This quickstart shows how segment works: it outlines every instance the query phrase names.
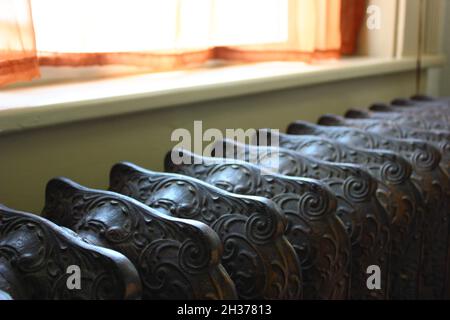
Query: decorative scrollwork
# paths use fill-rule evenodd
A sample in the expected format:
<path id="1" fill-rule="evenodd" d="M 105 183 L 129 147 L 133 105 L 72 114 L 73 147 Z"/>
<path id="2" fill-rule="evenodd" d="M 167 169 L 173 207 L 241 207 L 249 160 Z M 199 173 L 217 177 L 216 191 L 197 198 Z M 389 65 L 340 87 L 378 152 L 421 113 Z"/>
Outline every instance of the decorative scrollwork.
<path id="1" fill-rule="evenodd" d="M 181 266 L 186 272 L 196 274 L 203 273 L 209 266 L 210 260 L 209 251 L 207 251 L 205 247 L 191 239 L 189 239 L 183 243 L 179 251 L 179 262 Z"/>
<path id="2" fill-rule="evenodd" d="M 370 196 L 374 194 L 373 182 L 371 185 L 371 180 L 365 179 L 361 177 L 356 177 L 352 176 L 347 178 L 343 183 L 343 188 L 345 196 L 355 202 L 362 202 L 366 201 Z"/>
<path id="3" fill-rule="evenodd" d="M 361 129 L 373 133 L 395 138 L 406 139 L 417 139 L 429 142 L 431 144 L 437 148 L 442 154 L 441 167 L 450 175 L 450 152 L 448 146 L 446 146 L 450 141 L 450 133 L 446 131 L 423 130 L 407 127 L 403 127 L 392 121 L 386 120 L 382 121 L 375 119 L 349 119 L 333 115 L 322 116 L 319 120 L 320 124 L 336 126 L 343 126 Z"/>
<path id="4" fill-rule="evenodd" d="M 386 112 L 390 108 L 387 106 L 385 106 L 383 111 L 378 111 L 373 109 L 381 109 L 375 106 L 371 107 L 372 111 L 358 114 L 359 118 L 366 118 L 392 121 L 406 127 L 410 127 L 415 128 L 426 130 L 450 130 L 450 126 L 446 120 L 442 121 L 442 111 L 440 118 L 433 118 L 429 116 L 431 115 L 425 116 L 421 113 L 415 112 L 416 110 L 405 110 L 405 108 L 392 107 L 391 112 Z M 402 109 L 405 111 L 401 112 Z"/>
<path id="5" fill-rule="evenodd" d="M 411 181 L 424 200 L 426 209 L 420 207 L 416 209 L 427 215 L 417 221 L 417 230 L 424 233 L 423 243 L 424 251 L 434 253 L 437 249 L 433 243 L 443 240 L 442 232 L 437 232 L 441 227 L 433 225 L 433 221 L 439 221 L 448 214 L 448 202 L 443 194 L 450 194 L 448 179 L 439 166 L 442 158 L 437 148 L 424 141 L 410 139 L 406 140 L 393 138 L 385 135 L 393 134 L 400 137 L 404 135 L 402 128 L 392 125 L 387 121 L 379 122 L 372 120 L 356 120 L 351 123 L 358 123 L 362 126 L 366 124 L 365 131 L 350 126 L 322 126 L 298 121 L 289 125 L 289 132 L 302 135 L 309 134 L 331 138 L 335 140 L 355 147 L 375 149 L 385 149 L 395 152 L 409 160 L 414 169 L 411 176 Z M 430 256 L 426 253 L 422 261 L 422 275 L 426 278 L 433 278 L 432 273 Z M 334 125 L 348 121 L 336 116 L 325 116 L 320 122 Z M 425 292 L 431 292 L 423 284 L 431 281 L 420 281 L 419 296 L 432 298 Z M 352 111 L 346 112 L 354 118 L 366 117 L 362 111 Z M 383 128 L 385 136 L 367 131 L 375 126 L 379 130 Z M 415 139 L 421 135 L 429 136 L 429 132 L 421 132 L 415 131 Z M 410 203 L 402 202 L 407 207 L 411 207 Z M 356 138 L 364 135 L 366 139 Z M 435 285 L 440 286 L 436 280 Z M 370 139 L 371 143 L 365 143 Z"/>
<path id="6" fill-rule="evenodd" d="M 388 217 L 376 198 L 377 181 L 360 168 L 354 165 L 326 162 L 307 157 L 293 151 L 282 148 L 261 148 L 257 146 L 245 145 L 226 140 L 223 147 L 234 151 L 242 156 L 263 167 L 268 164 L 269 168 L 273 162 L 277 162 L 279 166 L 278 171 L 282 174 L 299 177 L 307 177 L 321 180 L 329 186 L 337 197 L 338 205 L 336 213 L 346 227 L 347 231 L 351 238 L 353 263 L 351 296 L 358 299 L 386 298 L 386 291 L 369 292 L 364 284 L 367 266 L 374 264 L 387 267 L 389 263 L 390 234 Z M 343 183 L 348 179 L 362 180 L 368 189 L 366 199 L 362 196 L 365 192 L 361 189 L 359 193 L 359 201 L 355 202 L 345 194 Z M 267 192 L 267 196 L 272 198 L 276 192 L 274 200 L 287 212 L 295 212 L 295 202 L 285 189 L 276 187 L 273 193 Z M 387 287 L 388 277 L 384 277 L 382 288 Z M 198 168 L 200 175 L 208 175 L 207 171 Z M 273 188 L 273 178 L 269 176 L 263 176 L 270 181 Z M 297 246 L 296 250 L 303 250 L 309 246 Z M 234 157 L 233 153 L 227 156 Z M 190 169 L 186 165 L 186 170 Z"/>
<path id="7" fill-rule="evenodd" d="M 9 298 L 20 299 L 136 299 L 141 297 L 141 285 L 137 271 L 131 262 L 119 253 L 89 244 L 73 233 L 35 215 L 12 210 L 0 205 L 0 286 L 8 291 Z M 66 270 L 73 265 L 80 267 L 81 277 L 80 290 L 71 290 L 66 286 L 69 275 Z"/>
<path id="8" fill-rule="evenodd" d="M 266 244 L 272 239 L 276 236 L 276 230 L 275 226 L 276 222 L 271 219 L 267 219 L 264 215 L 265 214 L 258 213 L 251 215 L 246 224 L 247 234 L 251 239 L 255 243 Z"/>
<path id="9" fill-rule="evenodd" d="M 264 196 L 273 200 L 281 209 L 288 219 L 286 235 L 296 251 L 302 266 L 304 286 L 304 296 L 309 299 L 327 299 L 338 298 L 342 299 L 348 296 L 350 275 L 348 270 L 351 259 L 350 243 L 342 222 L 335 216 L 337 201 L 328 188 L 317 181 L 305 178 L 296 178 L 272 174 L 262 174 L 264 168 L 237 160 L 201 157 L 185 152 L 188 157 L 198 157 L 192 165 L 175 164 L 170 161 L 171 157 L 166 157 L 166 170 L 185 174 L 198 178 L 221 188 L 234 191 L 239 185 L 239 192 L 249 195 L 255 195 Z M 327 259 L 321 259 L 322 255 Z"/>
<path id="10" fill-rule="evenodd" d="M 174 174 L 154 172 L 143 169 L 131 164 L 122 163 L 114 166 L 111 172 L 111 189 L 136 198 L 150 206 L 181 218 L 190 217 L 208 224 L 216 231 L 222 241 L 224 248 L 223 265 L 235 282 L 240 299 L 298 299 L 302 295 L 301 270 L 296 255 L 290 248 L 284 235 L 286 224 L 286 219 L 273 202 L 264 198 L 241 196 L 229 193 L 198 180 L 185 176 Z M 296 283 L 300 286 L 295 289 L 295 284 L 288 284 L 288 278 L 297 279 Z M 237 186 L 223 185 L 225 189 L 234 191 Z M 243 190 L 248 187 L 243 185 L 239 187 Z M 231 170 L 239 170 L 236 166 Z M 219 169 L 218 173 L 223 174 Z"/>
<path id="11" fill-rule="evenodd" d="M 342 143 L 347 143 L 352 146 L 371 149 L 383 149 L 396 152 L 404 156 L 411 161 L 414 167 L 419 170 L 429 171 L 437 167 L 440 162 L 442 157 L 437 148 L 420 140 L 402 140 L 388 137 L 354 128 L 331 126 L 326 127 L 312 124 L 302 121 L 297 121 L 289 125 L 288 129 L 288 133 L 295 134 L 312 134 L 330 138 L 338 141 Z M 354 116 L 354 114 L 366 114 L 365 112 L 357 110 L 351 110 L 346 113 Z M 362 118 L 371 116 L 368 114 Z"/>
<path id="12" fill-rule="evenodd" d="M 425 171 L 429 171 L 433 170 L 438 167 L 442 157 L 438 150 L 430 145 L 422 143 L 415 143 L 415 145 L 418 145 L 412 153 L 410 157 L 411 162 L 417 170 Z"/>
<path id="13" fill-rule="evenodd" d="M 380 185 L 385 184 L 384 188 L 390 189 L 390 200 L 393 205 L 385 206 L 385 210 L 396 209 L 392 214 L 393 218 L 391 226 L 392 230 L 392 289 L 391 296 L 395 298 L 415 298 L 416 296 L 407 297 L 403 295 L 416 290 L 405 290 L 411 285 L 418 286 L 417 278 L 421 261 L 421 248 L 420 239 L 421 230 L 417 229 L 418 221 L 421 221 L 426 207 L 422 196 L 410 179 L 412 172 L 412 167 L 406 160 L 392 152 L 386 151 L 375 151 L 351 147 L 333 140 L 314 135 L 294 135 L 278 134 L 277 138 L 279 145 L 307 155 L 313 155 L 321 160 L 329 158 L 328 151 L 319 146 L 325 144 L 333 146 L 333 154 L 339 154 L 337 161 L 361 164 L 376 178 L 380 180 Z M 414 261 L 415 270 L 407 269 L 411 272 L 407 274 L 403 272 L 406 261 Z M 313 145 L 320 145 L 315 149 Z"/>
<path id="14" fill-rule="evenodd" d="M 326 203 L 328 202 L 323 200 L 323 196 L 311 192 L 307 192 L 302 194 L 299 201 L 299 206 L 300 210 L 306 214 L 308 218 L 314 220 L 319 219 L 327 213 L 327 208 Z"/>
<path id="15" fill-rule="evenodd" d="M 201 223 L 166 216 L 130 198 L 110 192 L 85 188 L 65 179 L 54 179 L 48 183 L 46 192 L 47 200 L 43 214 L 58 223 L 75 231 L 82 237 L 97 244 L 119 251 L 129 258 L 136 266 L 143 283 L 143 298 L 148 299 L 219 299 L 236 297 L 234 285 L 220 264 L 221 246 L 216 234 L 208 227 Z M 77 214 L 71 215 L 72 210 Z"/>
<path id="16" fill-rule="evenodd" d="M 407 162 L 401 163 L 399 159 L 395 159 L 398 161 L 387 161 L 383 163 L 380 169 L 381 176 L 383 177 L 385 181 L 389 182 L 395 185 L 404 183 L 411 175 L 411 169 L 409 165 L 403 165 Z"/>

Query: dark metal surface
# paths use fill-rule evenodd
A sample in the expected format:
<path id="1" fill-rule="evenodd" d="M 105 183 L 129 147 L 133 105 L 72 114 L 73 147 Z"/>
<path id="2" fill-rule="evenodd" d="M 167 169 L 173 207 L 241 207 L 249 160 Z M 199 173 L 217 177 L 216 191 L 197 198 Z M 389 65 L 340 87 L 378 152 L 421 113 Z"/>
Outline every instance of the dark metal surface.
<path id="1" fill-rule="evenodd" d="M 235 286 L 221 265 L 222 247 L 219 239 L 212 229 L 200 222 L 171 217 L 150 208 L 133 199 L 116 193 L 85 188 L 67 179 L 58 178 L 50 181 L 47 186 L 46 195 L 46 205 L 42 214 L 51 220 L 76 232 L 82 237 L 100 246 L 107 247 L 122 253 L 132 261 L 139 273 L 143 286 L 143 299 L 232 299 L 236 298 Z"/>
<path id="2" fill-rule="evenodd" d="M 427 141 L 438 149 L 442 154 L 441 166 L 446 173 L 450 176 L 450 132 L 439 130 L 426 130 L 402 126 L 390 120 L 368 119 L 349 119 L 334 115 L 325 115 L 320 118 L 318 122 L 319 124 L 329 126 L 342 126 L 356 128 L 369 132 L 393 138 L 404 139 L 415 139 Z"/>
<path id="3" fill-rule="evenodd" d="M 322 126 L 300 121 L 291 124 L 288 129 L 288 133 L 304 135 L 316 135 L 326 137 L 356 147 L 370 149 L 381 149 L 393 151 L 409 160 L 413 167 L 411 179 L 425 201 L 426 207 L 425 214 L 422 220 L 417 220 L 417 228 L 423 228 L 423 263 L 420 269 L 420 298 L 433 298 L 432 292 L 434 273 L 432 266 L 432 253 L 436 245 L 436 230 L 442 229 L 439 225 L 448 220 L 449 208 L 450 190 L 449 177 L 440 169 L 441 154 L 437 149 L 424 141 L 409 139 L 408 140 L 391 138 L 357 129 L 345 127 Z"/>
<path id="4" fill-rule="evenodd" d="M 420 193 L 415 187 L 410 178 L 412 171 L 412 167 L 406 160 L 392 152 L 384 151 L 376 151 L 353 148 L 333 140 L 315 136 L 304 135 L 304 136 L 280 134 L 277 137 L 281 147 L 287 148 L 309 156 L 328 161 L 360 164 L 375 178 L 379 181 L 377 193 L 378 199 L 390 216 L 391 220 L 391 237 L 392 241 L 391 264 L 391 285 L 389 296 L 394 299 L 415 299 L 418 294 L 418 286 L 419 268 L 421 264 L 421 230 L 417 228 L 417 221 L 423 218 L 425 205 Z M 270 137 L 275 138 L 274 132 Z"/>
<path id="5" fill-rule="evenodd" d="M 277 173 L 288 176 L 313 178 L 325 183 L 333 192 L 337 199 L 337 215 L 343 222 L 350 237 L 352 246 L 352 270 L 351 293 L 352 299 L 386 299 L 389 281 L 389 272 L 382 273 L 382 279 L 381 290 L 369 290 L 366 284 L 367 268 L 372 265 L 378 265 L 384 270 L 389 270 L 390 249 L 389 220 L 387 214 L 376 198 L 376 191 L 378 187 L 378 182 L 358 166 L 350 164 L 333 163 L 309 158 L 289 149 L 260 147 L 240 144 L 226 139 L 221 146 L 227 151 L 223 156 L 233 159 L 243 159 L 270 170 L 273 163 L 278 163 Z"/>
<path id="6" fill-rule="evenodd" d="M 345 299 L 349 296 L 351 253 L 351 246 L 349 237 L 342 222 L 336 216 L 337 201 L 330 190 L 323 184 L 314 180 L 289 177 L 261 173 L 261 168 L 245 162 L 237 162 L 197 156 L 186 152 L 184 153 L 193 159 L 192 164 L 176 164 L 171 161 L 170 153 L 166 156 L 165 167 L 167 171 L 180 173 L 201 179 L 213 185 L 231 192 L 249 195 L 263 196 L 272 200 L 279 206 L 288 219 L 286 234 L 288 239 L 295 249 L 300 260 L 303 273 L 305 299 Z"/>
<path id="7" fill-rule="evenodd" d="M 210 226 L 220 236 L 224 248 L 223 265 L 236 285 L 239 298 L 244 299 L 300 299 L 302 295 L 302 284 L 300 264 L 293 248 L 289 243 L 284 235 L 287 220 L 275 203 L 265 198 L 245 196 L 230 193 L 193 178 L 176 174 L 155 172 L 149 171 L 131 164 L 122 163 L 114 166 L 111 171 L 110 178 L 110 190 L 132 197 L 151 207 L 171 216 L 193 219 L 200 221 Z"/>
<path id="8" fill-rule="evenodd" d="M 0 205 L 0 299 L 134 299 L 141 298 L 141 283 L 137 272 L 132 263 L 124 256 L 114 251 L 89 244 L 69 230 L 58 226 L 38 216 L 13 210 Z M 80 288 L 75 290 L 68 287 L 67 282 L 69 275 L 66 270 L 71 266 L 78 266 L 80 271 Z"/>

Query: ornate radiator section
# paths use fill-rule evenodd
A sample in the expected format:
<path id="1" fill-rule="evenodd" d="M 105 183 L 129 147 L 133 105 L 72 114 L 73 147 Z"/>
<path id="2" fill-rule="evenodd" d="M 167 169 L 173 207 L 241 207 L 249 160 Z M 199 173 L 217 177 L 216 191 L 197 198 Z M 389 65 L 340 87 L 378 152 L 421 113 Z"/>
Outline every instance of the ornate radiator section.
<path id="1" fill-rule="evenodd" d="M 290 300 L 311 299 L 323 300 L 370 299 L 449 299 L 450 292 L 450 100 L 416 96 L 409 99 L 397 99 L 388 104 L 374 104 L 365 110 L 350 109 L 343 115 L 323 115 L 316 124 L 294 119 L 284 133 L 268 129 L 257 130 L 250 145 L 231 140 L 218 140 L 202 155 L 179 149 L 172 150 L 161 156 L 166 172 L 154 172 L 125 161 L 111 167 L 109 191 L 90 189 L 65 178 L 52 179 L 47 183 L 45 205 L 41 215 L 21 212 L 0 205 L 0 300 L 33 299 L 192 299 Z"/>
<path id="2" fill-rule="evenodd" d="M 135 267 L 125 256 L 115 251 L 90 244 L 73 232 L 38 216 L 10 209 L 0 205 L 0 297 L 11 299 L 137 299 L 141 297 L 141 282 Z M 84 270 L 81 289 L 77 290 L 70 290 L 70 275 L 67 271 L 76 266 Z"/>
<path id="3" fill-rule="evenodd" d="M 192 178 L 180 175 L 148 171 L 129 164 L 120 164 L 113 167 L 111 174 L 111 190 L 130 196 L 153 208 L 172 216 L 200 221 L 210 226 L 220 237 L 224 251 L 222 260 L 225 268 L 236 285 L 239 298 L 244 299 L 298 299 L 302 297 L 303 280 L 299 262 L 294 249 L 285 236 L 286 217 L 272 201 L 266 198 L 258 197 L 241 196 L 224 191 Z"/>
<path id="4" fill-rule="evenodd" d="M 89 189 L 65 179 L 54 179 L 47 184 L 46 205 L 42 215 L 53 221 L 76 232 L 82 238 L 99 246 L 118 251 L 127 257 L 136 267 L 142 282 L 142 294 L 144 299 L 236 299 L 235 286 L 221 264 L 222 248 L 218 235 L 206 225 L 197 221 L 180 219 L 166 215 L 130 198 L 112 192 Z"/>

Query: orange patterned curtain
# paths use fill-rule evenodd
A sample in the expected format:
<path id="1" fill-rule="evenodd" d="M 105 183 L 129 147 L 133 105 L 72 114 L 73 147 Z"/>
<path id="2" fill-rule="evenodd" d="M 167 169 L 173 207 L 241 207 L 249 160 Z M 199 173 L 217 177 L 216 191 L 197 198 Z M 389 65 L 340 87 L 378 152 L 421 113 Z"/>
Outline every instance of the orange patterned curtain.
<path id="1" fill-rule="evenodd" d="M 39 72 L 38 59 L 36 54 L 36 50 L 33 26 L 29 0 L 0 0 L 0 86 L 15 82 L 30 80 L 39 76 Z"/>
<path id="2" fill-rule="evenodd" d="M 356 40 L 365 12 L 365 0 L 144 0 L 0 0 L 0 85 L 17 81 L 29 80 L 39 75 L 38 65 L 64 66 L 110 65 L 114 64 L 138 66 L 150 71 L 170 70 L 198 65 L 210 59 L 245 61 L 293 60 L 310 62 L 319 59 L 338 57 L 342 54 L 352 54 L 356 47 Z M 30 10 L 30 1 L 33 14 L 32 20 Z"/>

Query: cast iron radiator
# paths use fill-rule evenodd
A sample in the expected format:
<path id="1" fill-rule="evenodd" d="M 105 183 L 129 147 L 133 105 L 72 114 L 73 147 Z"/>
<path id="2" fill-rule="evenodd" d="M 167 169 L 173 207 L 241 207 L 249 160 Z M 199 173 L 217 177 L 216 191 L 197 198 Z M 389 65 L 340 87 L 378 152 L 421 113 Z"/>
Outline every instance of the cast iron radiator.
<path id="1" fill-rule="evenodd" d="M 450 99 L 415 96 L 408 99 L 397 99 L 388 104 L 374 104 L 366 110 L 350 109 L 343 115 L 323 115 L 316 124 L 299 120 L 288 124 L 285 134 L 272 129 L 259 129 L 251 144 L 244 144 L 231 140 L 217 141 L 207 154 L 200 155 L 178 149 L 169 150 L 164 159 L 165 172 L 155 172 L 124 161 L 111 167 L 109 191 L 90 189 L 65 178 L 53 178 L 47 183 L 45 205 L 41 215 L 22 212 L 0 205 L 0 300 L 41 299 L 191 299 L 240 300 L 309 299 L 317 300 L 376 299 L 449 299 L 450 292 Z M 174 155 L 190 161 L 174 161 Z"/>

